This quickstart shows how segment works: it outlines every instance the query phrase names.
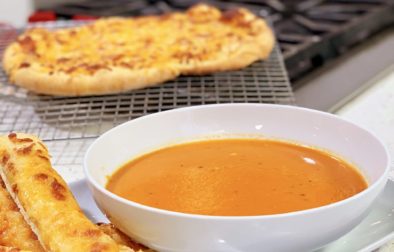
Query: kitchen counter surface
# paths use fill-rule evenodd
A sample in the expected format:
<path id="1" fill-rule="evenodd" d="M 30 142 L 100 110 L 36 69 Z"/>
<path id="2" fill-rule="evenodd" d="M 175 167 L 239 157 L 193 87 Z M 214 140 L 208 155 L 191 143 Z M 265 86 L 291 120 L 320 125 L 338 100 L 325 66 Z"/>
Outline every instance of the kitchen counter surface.
<path id="1" fill-rule="evenodd" d="M 373 132 L 385 143 L 391 156 L 394 157 L 394 64 L 372 81 L 373 85 L 334 113 L 356 123 Z M 389 242 L 378 250 L 380 252 L 389 252 L 394 251 L 394 239 Z M 392 170 L 390 174 L 390 179 L 394 181 L 394 161 L 392 157 Z"/>
<path id="2" fill-rule="evenodd" d="M 335 112 L 336 114 L 356 123 L 375 133 L 386 145 L 391 156 L 394 157 L 394 64 L 377 77 L 374 81 L 375 83 L 368 89 Z M 394 160 L 392 160 L 392 166 L 394 170 Z M 394 181 L 394 174 L 391 174 L 393 179 Z"/>

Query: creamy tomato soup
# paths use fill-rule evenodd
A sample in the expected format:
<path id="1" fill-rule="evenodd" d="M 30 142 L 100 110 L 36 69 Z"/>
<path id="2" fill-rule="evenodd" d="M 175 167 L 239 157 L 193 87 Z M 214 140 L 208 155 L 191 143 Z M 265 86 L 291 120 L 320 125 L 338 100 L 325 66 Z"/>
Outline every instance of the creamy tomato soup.
<path id="1" fill-rule="evenodd" d="M 224 216 L 241 216 L 262 215 L 283 213 L 313 208 L 329 204 L 349 197 L 367 188 L 367 182 L 357 169 L 342 159 L 330 153 L 313 148 L 288 142 L 259 139 L 220 139 L 186 143 L 163 148 L 144 155 L 132 160 L 123 166 L 110 177 L 107 186 L 108 190 L 126 199 L 145 205 L 177 212 L 207 215 Z"/>

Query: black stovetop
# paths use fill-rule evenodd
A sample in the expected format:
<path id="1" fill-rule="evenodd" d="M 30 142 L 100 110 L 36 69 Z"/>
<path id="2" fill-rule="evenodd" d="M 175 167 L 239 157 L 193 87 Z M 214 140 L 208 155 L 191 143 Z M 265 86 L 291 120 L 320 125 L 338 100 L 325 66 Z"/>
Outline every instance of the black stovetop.
<path id="1" fill-rule="evenodd" d="M 394 23 L 394 1 L 390 0 L 306 0 L 299 1 L 281 0 L 207 0 L 203 2 L 216 6 L 223 10 L 239 7 L 247 8 L 256 14 L 269 20 L 273 26 L 281 49 L 290 78 L 294 80 L 299 78 L 330 60 L 342 54 L 355 45 L 362 42 L 369 37 Z M 90 0 L 79 3 L 62 5 L 55 9 L 57 16 L 63 18 L 71 18 L 75 15 L 106 16 L 118 15 L 127 16 L 157 14 L 186 9 L 192 5 L 202 1 L 190 0 L 104 0 Z"/>

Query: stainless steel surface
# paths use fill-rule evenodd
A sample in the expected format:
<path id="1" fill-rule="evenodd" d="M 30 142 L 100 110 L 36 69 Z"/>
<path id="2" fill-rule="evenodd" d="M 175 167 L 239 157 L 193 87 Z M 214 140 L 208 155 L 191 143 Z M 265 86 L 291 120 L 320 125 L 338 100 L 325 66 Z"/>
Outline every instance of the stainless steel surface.
<path id="1" fill-rule="evenodd" d="M 301 106 L 330 112 L 334 111 L 367 88 L 373 83 L 373 79 L 387 68 L 394 64 L 394 29 L 389 29 L 348 52 L 347 54 L 333 61 L 312 73 L 305 78 L 293 85 L 297 104 Z"/>

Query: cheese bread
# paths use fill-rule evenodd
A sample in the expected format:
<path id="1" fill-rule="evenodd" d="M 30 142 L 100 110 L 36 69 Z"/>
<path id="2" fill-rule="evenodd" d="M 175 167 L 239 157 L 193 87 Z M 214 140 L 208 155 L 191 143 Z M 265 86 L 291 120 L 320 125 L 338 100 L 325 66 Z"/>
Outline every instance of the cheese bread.
<path id="1" fill-rule="evenodd" d="M 52 31 L 41 28 L 29 29 L 5 50 L 3 61 L 4 70 L 8 73 L 10 81 L 29 90 L 44 94 L 72 96 L 110 94 L 156 85 L 175 78 L 180 75 L 197 75 L 243 68 L 258 60 L 267 59 L 274 45 L 274 36 L 266 22 L 249 11 L 241 8 L 223 12 L 209 5 L 199 4 L 184 12 L 177 12 L 163 15 L 126 18 L 114 17 L 101 19 L 83 26 Z"/>
<path id="2" fill-rule="evenodd" d="M 32 231 L 29 225 L 27 224 L 19 210 L 18 206 L 16 205 L 11 196 L 7 191 L 4 183 L 0 176 L 0 246 L 14 247 L 19 249 L 28 250 L 36 252 L 42 252 L 44 251 L 38 240 L 36 235 Z"/>
<path id="3" fill-rule="evenodd" d="M 6 188 L 19 208 L 24 218 L 37 236 L 42 245 L 46 251 L 57 252 L 105 252 L 132 251 L 132 250 L 117 243 L 86 218 L 61 176 L 52 168 L 49 155 L 45 146 L 40 140 L 33 136 L 20 133 L 12 133 L 7 136 L 0 136 L 0 174 Z"/>

